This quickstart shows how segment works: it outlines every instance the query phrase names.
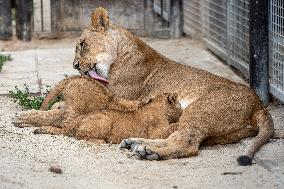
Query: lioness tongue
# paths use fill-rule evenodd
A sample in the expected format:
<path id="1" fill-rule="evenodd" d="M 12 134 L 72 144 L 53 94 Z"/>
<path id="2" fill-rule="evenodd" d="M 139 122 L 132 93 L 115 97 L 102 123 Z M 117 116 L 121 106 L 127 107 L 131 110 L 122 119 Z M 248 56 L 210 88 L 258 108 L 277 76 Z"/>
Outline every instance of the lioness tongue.
<path id="1" fill-rule="evenodd" d="M 94 69 L 89 71 L 88 72 L 89 76 L 93 78 L 94 79 L 101 81 L 106 82 L 108 83 L 109 81 L 103 77 L 97 74 L 95 70 Z"/>

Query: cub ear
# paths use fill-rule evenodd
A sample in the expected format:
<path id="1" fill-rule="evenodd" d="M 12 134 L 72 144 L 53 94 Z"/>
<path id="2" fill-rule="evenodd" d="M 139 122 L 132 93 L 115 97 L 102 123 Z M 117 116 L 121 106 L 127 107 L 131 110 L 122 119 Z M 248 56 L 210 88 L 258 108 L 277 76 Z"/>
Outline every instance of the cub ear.
<path id="1" fill-rule="evenodd" d="M 92 23 L 92 30 L 97 31 L 104 31 L 108 29 L 109 25 L 109 18 L 107 10 L 101 7 L 97 8 L 92 11 L 91 19 Z"/>
<path id="2" fill-rule="evenodd" d="M 176 103 L 177 101 L 178 95 L 175 93 L 170 93 L 172 94 L 167 94 L 168 96 L 168 101 L 171 103 Z"/>

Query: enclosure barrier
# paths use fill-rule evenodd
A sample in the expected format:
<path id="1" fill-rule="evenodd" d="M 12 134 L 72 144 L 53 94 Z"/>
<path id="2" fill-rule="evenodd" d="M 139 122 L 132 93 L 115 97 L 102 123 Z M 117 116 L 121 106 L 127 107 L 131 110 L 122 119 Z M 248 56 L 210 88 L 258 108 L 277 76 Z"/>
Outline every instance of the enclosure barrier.
<path id="1" fill-rule="evenodd" d="M 260 80 L 265 78 L 264 73 L 254 73 L 252 76 L 252 62 L 255 58 L 259 62 L 266 60 L 264 53 L 269 57 L 268 65 L 269 67 L 269 73 L 267 77 L 269 76 L 269 85 L 270 93 L 283 102 L 284 102 L 284 0 L 266 0 L 262 1 L 238 0 L 184 0 L 184 31 L 188 34 L 194 37 L 200 37 L 204 40 L 206 47 L 230 65 L 240 71 L 248 79 L 266 83 Z M 259 47 L 257 52 L 252 56 L 249 54 L 255 49 L 250 46 L 250 42 L 254 39 L 261 42 L 265 45 L 266 38 L 265 33 L 262 34 L 263 31 L 257 31 L 258 27 L 254 28 L 250 28 L 250 25 L 254 24 L 252 21 L 250 24 L 250 10 L 257 11 L 255 7 L 250 6 L 253 2 L 257 7 L 260 3 L 262 7 L 266 8 L 265 12 L 269 13 L 269 24 L 258 23 L 260 29 L 264 24 L 264 29 L 269 29 L 269 51 L 267 52 L 264 47 Z M 256 55 L 260 50 L 263 58 L 258 60 Z M 261 18 L 263 12 L 259 12 L 254 22 Z M 255 33 L 260 36 L 251 36 Z M 258 63 L 258 66 L 266 66 Z M 254 77 L 262 77 L 258 78 L 254 79 Z"/>
<path id="2" fill-rule="evenodd" d="M 167 38 L 178 38 L 183 35 L 182 28 L 182 23 L 183 19 L 182 14 L 182 8 L 183 0 L 98 0 L 89 1 L 81 0 L 13 0 L 0 0 L 0 40 L 8 40 L 12 38 L 12 23 L 11 10 L 13 7 L 13 15 L 15 12 L 16 20 L 16 32 L 18 39 L 26 41 L 31 40 L 31 37 L 48 38 L 58 38 L 74 36 L 74 35 L 78 36 L 86 26 L 90 24 L 90 15 L 93 9 L 97 7 L 103 7 L 108 10 L 111 21 L 126 28 L 130 31 L 140 36 Z"/>
<path id="3" fill-rule="evenodd" d="M 269 65 L 270 85 L 270 89 L 271 93 L 278 97 L 280 100 L 284 102 L 284 4 L 283 0 L 270 0 L 270 13 L 269 32 L 270 50 L 269 54 L 270 56 Z"/>

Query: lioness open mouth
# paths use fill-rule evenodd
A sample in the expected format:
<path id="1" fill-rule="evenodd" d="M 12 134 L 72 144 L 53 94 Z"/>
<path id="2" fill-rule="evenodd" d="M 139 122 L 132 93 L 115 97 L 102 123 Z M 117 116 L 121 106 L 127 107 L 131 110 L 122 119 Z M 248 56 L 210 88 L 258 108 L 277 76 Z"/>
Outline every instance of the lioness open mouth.
<path id="1" fill-rule="evenodd" d="M 89 76 L 93 78 L 94 79 L 98 80 L 99 81 L 105 85 L 107 85 L 109 82 L 107 79 L 99 75 L 98 74 L 95 69 L 91 69 L 93 70 L 88 71 Z"/>

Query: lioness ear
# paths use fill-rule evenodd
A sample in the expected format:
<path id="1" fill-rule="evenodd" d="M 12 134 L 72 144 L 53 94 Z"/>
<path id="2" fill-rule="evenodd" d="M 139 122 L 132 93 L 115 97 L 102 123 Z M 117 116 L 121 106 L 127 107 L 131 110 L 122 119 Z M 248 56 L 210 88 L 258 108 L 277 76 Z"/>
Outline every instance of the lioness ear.
<path id="1" fill-rule="evenodd" d="M 101 7 L 94 9 L 91 16 L 92 25 L 92 29 L 96 31 L 103 31 L 107 30 L 107 29 L 109 26 L 109 18 L 107 10 Z"/>

